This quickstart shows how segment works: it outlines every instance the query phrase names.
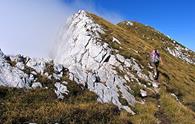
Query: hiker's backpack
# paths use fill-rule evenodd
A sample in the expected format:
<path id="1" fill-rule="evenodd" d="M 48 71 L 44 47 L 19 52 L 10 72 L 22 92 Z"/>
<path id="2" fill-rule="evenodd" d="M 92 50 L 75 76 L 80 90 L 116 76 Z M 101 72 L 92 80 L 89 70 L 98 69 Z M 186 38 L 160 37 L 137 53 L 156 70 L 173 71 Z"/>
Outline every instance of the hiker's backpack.
<path id="1" fill-rule="evenodd" d="M 151 61 L 152 63 L 156 63 L 160 61 L 160 53 L 157 51 L 153 50 L 151 54 Z"/>

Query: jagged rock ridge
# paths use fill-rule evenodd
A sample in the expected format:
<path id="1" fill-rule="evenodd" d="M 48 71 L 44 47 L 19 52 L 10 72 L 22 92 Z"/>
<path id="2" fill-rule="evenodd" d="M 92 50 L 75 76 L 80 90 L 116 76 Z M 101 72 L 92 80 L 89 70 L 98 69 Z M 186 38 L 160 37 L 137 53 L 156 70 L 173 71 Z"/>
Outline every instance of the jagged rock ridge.
<path id="1" fill-rule="evenodd" d="M 107 43 L 102 40 L 100 35 L 104 33 L 104 29 L 99 25 L 92 20 L 85 11 L 80 11 L 75 14 L 67 21 L 66 26 L 67 26 L 63 32 L 62 30 L 62 36 L 58 44 L 57 49 L 56 56 L 54 59 L 56 63 L 62 64 L 69 69 L 70 73 L 70 78 L 78 83 L 83 85 L 88 88 L 99 96 L 98 101 L 103 102 L 111 102 L 121 108 L 125 109 L 130 112 L 134 113 L 130 110 L 129 105 L 133 106 L 136 101 L 134 97 L 131 93 L 132 91 L 130 87 L 126 85 L 127 81 L 138 82 L 139 84 L 139 78 L 151 83 L 153 79 L 150 72 L 144 74 L 142 70 L 143 66 L 138 63 L 136 59 L 132 58 L 130 59 L 126 59 L 119 54 L 113 54 L 116 50 L 111 48 Z M 120 99 L 124 99 L 128 102 L 124 106 L 120 101 Z M 119 75 L 119 70 L 126 73 L 124 77 Z M 120 41 L 113 37 L 113 42 L 117 42 L 120 43 Z M 136 71 L 136 74 L 131 73 L 129 70 Z"/>

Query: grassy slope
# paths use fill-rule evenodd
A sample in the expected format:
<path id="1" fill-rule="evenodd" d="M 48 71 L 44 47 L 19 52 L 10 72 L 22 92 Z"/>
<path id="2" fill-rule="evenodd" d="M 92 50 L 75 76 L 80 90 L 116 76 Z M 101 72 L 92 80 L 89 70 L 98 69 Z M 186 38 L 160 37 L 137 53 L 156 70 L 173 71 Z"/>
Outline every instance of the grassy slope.
<path id="1" fill-rule="evenodd" d="M 164 49 L 166 46 L 173 47 L 172 43 L 173 41 L 164 35 L 152 28 L 147 26 L 145 26 L 139 23 L 133 22 L 134 25 L 129 27 L 120 22 L 118 25 L 114 25 L 101 18 L 95 15 L 91 14 L 89 15 L 99 24 L 103 26 L 106 31 L 105 35 L 102 35 L 104 42 L 106 42 L 113 48 L 119 50 L 119 52 L 127 58 L 132 57 L 136 58 L 141 64 L 145 66 L 146 71 L 148 70 L 147 65 L 149 61 L 149 54 L 152 49 L 156 48 L 160 50 L 163 61 L 163 65 L 160 65 L 160 82 L 161 84 L 160 97 L 161 98 L 157 99 L 153 97 L 146 98 L 146 105 L 136 105 L 136 111 L 139 113 L 131 118 L 131 120 L 136 123 L 156 123 L 158 119 L 163 122 L 172 123 L 190 124 L 195 122 L 195 94 L 194 90 L 195 86 L 195 65 L 188 64 L 181 60 L 167 53 Z M 112 37 L 113 37 L 117 38 L 122 44 L 112 43 Z M 181 103 L 177 102 L 174 97 L 169 94 L 173 93 L 178 96 Z M 162 106 L 159 110 L 157 107 L 157 102 Z M 194 51 L 189 54 L 193 57 L 195 56 Z M 130 84 L 130 87 L 137 87 L 133 84 Z"/>
<path id="2" fill-rule="evenodd" d="M 0 87 L 0 123 L 10 124 L 11 123 L 28 123 L 32 122 L 41 123 L 67 123 L 76 124 L 80 123 L 97 124 L 102 123 L 106 124 L 113 123 L 120 123 L 121 121 L 127 124 L 131 123 L 127 113 L 123 112 L 125 114 L 121 116 L 118 107 L 110 104 L 105 104 L 97 103 L 97 96 L 93 93 L 88 90 L 84 90 L 77 84 L 67 79 L 68 83 L 68 90 L 70 91 L 68 96 L 66 96 L 64 100 L 58 100 L 53 90 L 49 88 L 50 89 L 34 89 L 30 90 L 22 89 L 10 88 Z"/>

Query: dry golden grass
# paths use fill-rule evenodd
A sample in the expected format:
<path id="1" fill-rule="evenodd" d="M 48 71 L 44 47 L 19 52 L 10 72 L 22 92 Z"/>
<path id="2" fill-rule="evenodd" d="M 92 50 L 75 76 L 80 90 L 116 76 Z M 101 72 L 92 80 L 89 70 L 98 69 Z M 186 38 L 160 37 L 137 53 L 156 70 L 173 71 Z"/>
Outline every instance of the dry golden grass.
<path id="1" fill-rule="evenodd" d="M 179 103 L 175 100 L 173 96 L 171 96 L 168 94 L 163 92 L 161 95 L 160 103 L 162 108 L 163 108 L 165 113 L 169 116 L 169 118 L 173 124 L 195 124 L 195 115 L 193 111 L 189 109 L 185 106 Z"/>
<path id="2" fill-rule="evenodd" d="M 135 108 L 136 108 L 136 110 L 137 114 L 133 116 L 130 117 L 130 118 L 134 124 L 153 124 L 157 123 L 157 120 L 154 116 L 154 115 L 157 110 L 157 108 L 154 103 L 148 102 L 144 103 L 146 104 L 137 104 Z"/>
<path id="3" fill-rule="evenodd" d="M 194 117 L 193 119 L 195 107 L 194 99 L 195 101 L 195 94 L 194 90 L 195 86 L 195 66 L 187 63 L 169 54 L 165 49 L 167 47 L 174 48 L 173 40 L 168 38 L 168 37 L 152 28 L 136 22 L 133 22 L 133 26 L 127 26 L 124 22 L 114 25 L 99 17 L 95 15 L 91 14 L 90 15 L 93 19 L 104 28 L 106 33 L 102 37 L 102 41 L 107 43 L 113 48 L 119 50 L 119 53 L 128 58 L 132 57 L 138 60 L 138 62 L 142 64 L 145 68 L 144 72 L 147 72 L 149 70 L 147 66 L 149 62 L 149 54 L 152 49 L 156 48 L 160 51 L 163 62 L 163 65 L 160 65 L 160 82 L 162 87 L 165 87 L 163 96 L 161 100 L 163 104 L 174 104 L 166 107 L 163 112 L 172 118 L 173 123 L 179 122 L 177 119 L 180 120 L 179 116 L 170 113 L 169 111 L 175 111 L 176 107 L 179 108 L 186 108 L 179 111 L 180 116 L 185 115 L 189 117 L 180 122 L 190 123 L 194 123 Z M 150 121 L 155 120 L 150 112 L 146 112 L 144 116 L 146 116 L 146 120 Z M 175 102 L 173 97 L 167 97 L 172 93 L 177 95 L 182 104 Z M 148 98 L 150 104 L 148 107 L 155 106 L 157 100 Z M 138 114 L 134 117 L 137 121 L 134 123 L 142 123 L 138 121 L 145 118 Z M 148 110 L 147 105 L 146 107 L 139 105 L 141 106 L 136 106 L 137 110 L 142 109 L 143 112 Z M 131 88 L 139 92 L 139 87 L 130 83 L 129 84 Z M 122 44 L 112 43 L 112 37 L 117 38 Z M 191 58 L 195 57 L 195 53 L 191 51 L 190 54 Z M 149 119 L 150 115 L 153 119 Z M 188 114 L 187 111 L 191 111 Z M 146 121 L 145 123 L 150 123 Z"/>
<path id="4" fill-rule="evenodd" d="M 118 107 L 110 104 L 102 104 L 95 101 L 97 97 L 91 92 L 87 91 L 79 91 L 85 93 L 74 94 L 66 97 L 64 101 L 57 100 L 55 95 L 53 91 L 45 89 L 28 90 L 11 88 L 7 88 L 1 87 L 0 90 L 1 95 L 0 100 L 1 101 L 0 108 L 0 123 L 27 123 L 31 122 L 42 123 L 75 123 L 73 124 L 82 123 L 92 123 L 97 124 L 101 123 L 105 124 L 110 123 L 115 123 L 114 119 L 119 116 L 120 113 Z M 70 98 L 71 96 L 71 100 L 69 100 Z M 79 99 L 76 97 L 80 97 Z"/>

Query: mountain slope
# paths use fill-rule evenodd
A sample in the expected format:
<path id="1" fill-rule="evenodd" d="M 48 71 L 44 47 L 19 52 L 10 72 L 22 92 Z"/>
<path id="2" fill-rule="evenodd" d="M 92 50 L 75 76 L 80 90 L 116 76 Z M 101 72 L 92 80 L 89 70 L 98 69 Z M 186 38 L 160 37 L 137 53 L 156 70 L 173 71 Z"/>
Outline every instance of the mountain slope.
<path id="1" fill-rule="evenodd" d="M 194 52 L 186 48 L 150 27 L 134 22 L 130 26 L 122 22 L 117 25 L 114 25 L 95 15 L 81 11 L 75 15 L 70 19 L 74 20 L 75 16 L 81 19 L 72 23 L 73 27 L 70 25 L 68 29 L 73 34 L 73 38 L 68 36 L 66 32 L 67 30 L 62 33 L 63 35 L 60 40 L 60 48 L 57 48 L 64 51 L 59 53 L 61 61 L 57 60 L 60 58 L 53 59 L 56 61 L 67 66 L 76 78 L 85 85 L 92 91 L 96 92 L 98 94 L 97 88 L 90 87 L 91 84 L 102 83 L 106 83 L 105 88 L 109 85 L 110 80 L 105 80 L 105 77 L 109 79 L 109 72 L 113 72 L 114 69 L 123 81 L 124 79 L 124 84 L 130 87 L 133 92 L 128 92 L 135 97 L 139 95 L 139 90 L 143 89 L 150 93 L 152 88 L 149 87 L 153 83 L 152 72 L 149 62 L 149 54 L 153 48 L 159 49 L 162 55 L 164 65 L 160 66 L 160 80 L 162 87 L 160 92 L 165 95 L 167 99 L 170 97 L 174 100 L 175 96 L 179 100 L 177 104 L 182 107 L 184 105 L 185 112 L 190 112 L 191 114 L 190 118 L 193 119 L 194 115 L 192 111 L 194 108 L 194 96 L 193 88 L 195 87 L 194 78 L 195 73 L 194 69 Z M 91 82 L 87 80 L 91 75 L 92 72 L 100 79 L 96 82 L 95 80 Z M 98 98 L 102 99 L 105 98 L 107 94 L 105 96 L 100 93 Z M 106 70 L 103 65 L 106 65 L 108 72 L 105 72 L 102 76 L 102 71 Z M 110 98 L 102 102 L 112 101 L 112 98 Z M 101 58 L 100 61 L 95 61 L 96 57 Z M 119 61 L 113 64 L 113 58 Z M 75 28 L 82 32 L 73 31 Z M 122 93 L 122 98 L 127 100 Z M 69 49 L 70 49 L 76 53 L 71 53 Z M 165 100 L 165 98 L 158 101 L 159 102 Z M 72 63 L 70 66 L 65 63 Z M 83 73 L 80 73 L 74 70 L 78 70 Z M 101 61 L 105 57 L 106 61 Z M 106 50 L 103 54 L 100 52 Z M 71 69 L 73 64 L 75 68 Z M 100 70 L 102 66 L 104 70 Z M 114 92 L 118 92 L 117 88 Z M 173 122 L 178 121 L 173 119 Z M 172 66 L 176 64 L 179 66 Z M 87 20 L 83 19 L 84 16 Z M 121 95 L 117 98 L 120 99 Z M 132 25 L 135 28 L 131 28 Z M 105 90 L 103 87 L 101 90 Z M 112 94 L 108 95 L 112 97 Z M 181 102 L 183 105 L 179 105 Z M 163 109 L 169 109 L 168 107 Z M 165 114 L 171 114 L 170 112 Z M 69 42 L 69 44 L 65 43 Z"/>
<path id="2" fill-rule="evenodd" d="M 125 21 L 115 25 L 93 14 L 84 11 L 80 11 L 68 19 L 53 50 L 55 52 L 53 60 L 39 59 L 34 59 L 20 55 L 16 56 L 7 56 L 0 52 L 0 85 L 5 87 L 1 87 L 0 106 L 0 121 L 7 123 L 27 122 L 50 123 L 80 123 L 78 122 L 87 123 L 141 123 L 148 124 L 155 123 L 168 124 L 172 123 L 191 124 L 195 123 L 195 93 L 193 90 L 195 87 L 195 53 L 151 27 L 135 22 Z M 160 85 L 156 87 L 157 83 L 153 80 L 152 69 L 149 60 L 149 54 L 155 47 L 160 51 L 163 62 L 159 69 L 160 73 Z M 20 88 L 25 88 L 23 89 L 7 88 L 4 86 Z M 23 114 L 19 114 L 21 110 Z M 16 99 L 19 102 L 15 103 Z M 38 117 L 36 115 L 43 115 Z"/>
<path id="3" fill-rule="evenodd" d="M 160 92 L 168 98 L 171 93 L 171 95 L 175 94 L 178 98 L 180 102 L 179 104 L 182 103 L 182 109 L 184 106 L 186 113 L 192 113 L 191 120 L 194 116 L 194 108 L 195 92 L 193 91 L 195 84 L 195 68 L 194 63 L 195 53 L 192 51 L 184 47 L 175 41 L 166 36 L 152 28 L 139 23 L 131 22 L 128 23 L 122 22 L 117 25 L 113 25 L 110 23 L 92 14 L 91 13 L 91 17 L 107 31 L 106 35 L 102 35 L 105 39 L 110 45 L 113 48 L 117 49 L 123 56 L 127 58 L 132 57 L 136 58 L 147 70 L 151 70 L 147 67 L 149 63 L 149 54 L 153 48 L 157 48 L 161 53 L 163 61 L 163 65 L 160 66 L 160 83 L 161 85 Z M 115 43 L 111 42 L 112 40 L 112 36 L 115 36 L 120 42 L 120 44 Z M 170 112 L 164 112 L 172 117 L 177 116 Z M 170 107 L 164 106 L 166 110 L 173 111 L 170 104 Z M 176 123 L 182 123 L 182 121 L 179 121 L 180 119 L 171 120 Z M 167 102 L 165 98 L 159 100 L 164 104 Z M 169 48 L 175 52 L 170 52 Z M 175 114 L 179 114 L 175 110 Z M 186 120 L 184 116 L 184 118 L 180 120 Z"/>

